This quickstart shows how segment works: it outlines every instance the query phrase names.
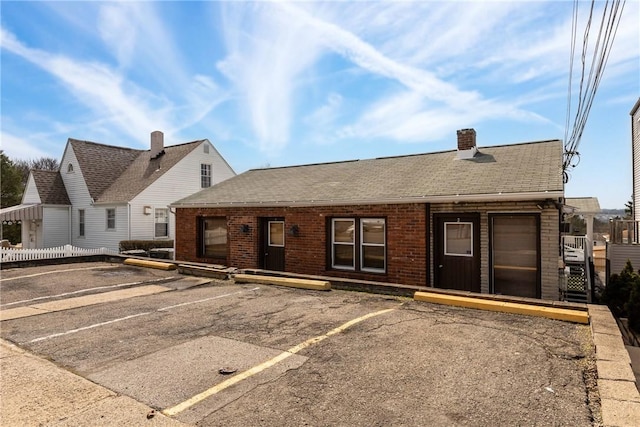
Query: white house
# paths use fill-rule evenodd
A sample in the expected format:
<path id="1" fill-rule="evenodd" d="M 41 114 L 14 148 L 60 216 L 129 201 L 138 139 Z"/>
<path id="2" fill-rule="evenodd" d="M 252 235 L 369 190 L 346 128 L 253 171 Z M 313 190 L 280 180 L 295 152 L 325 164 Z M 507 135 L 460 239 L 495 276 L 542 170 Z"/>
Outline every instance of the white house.
<path id="1" fill-rule="evenodd" d="M 151 133 L 151 150 L 138 150 L 72 139 L 68 140 L 58 171 L 31 171 L 21 205 L 3 209 L 0 213 L 2 221 L 21 221 L 23 248 L 53 247 L 68 244 L 85 248 L 104 247 L 118 251 L 119 241 L 126 240 L 174 239 L 175 235 L 175 217 L 169 206 L 173 202 L 234 176 L 234 171 L 207 139 L 164 147 L 164 133 L 157 131 Z"/>

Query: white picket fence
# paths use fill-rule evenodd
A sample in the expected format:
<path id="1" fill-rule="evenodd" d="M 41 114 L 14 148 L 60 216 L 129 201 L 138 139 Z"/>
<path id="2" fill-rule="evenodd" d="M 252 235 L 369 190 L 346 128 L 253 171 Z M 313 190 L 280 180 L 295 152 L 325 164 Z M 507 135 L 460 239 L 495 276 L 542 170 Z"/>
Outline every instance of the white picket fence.
<path id="1" fill-rule="evenodd" d="M 71 245 L 64 245 L 64 246 L 40 249 L 26 249 L 4 248 L 0 248 L 0 262 L 27 261 L 47 259 L 70 257 L 94 255 L 100 255 L 114 253 L 116 253 L 106 248 L 88 249 L 75 247 Z"/>

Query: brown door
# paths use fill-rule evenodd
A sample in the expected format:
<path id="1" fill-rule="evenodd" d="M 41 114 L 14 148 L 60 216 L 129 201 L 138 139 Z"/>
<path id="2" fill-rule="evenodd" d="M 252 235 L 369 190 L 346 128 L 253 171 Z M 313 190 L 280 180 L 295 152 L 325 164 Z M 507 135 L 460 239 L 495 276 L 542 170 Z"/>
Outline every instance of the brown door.
<path id="1" fill-rule="evenodd" d="M 261 222 L 263 255 L 261 264 L 264 269 L 278 271 L 284 271 L 285 263 L 285 239 L 284 218 L 263 218 Z"/>
<path id="2" fill-rule="evenodd" d="M 490 237 L 491 251 L 490 255 L 491 293 L 536 298 L 541 298 L 540 261 L 540 216 L 536 214 L 495 214 L 489 216 L 490 226 Z"/>
<path id="3" fill-rule="evenodd" d="M 479 214 L 470 213 L 462 214 L 434 214 L 434 271 L 435 287 L 476 292 L 480 292 L 480 257 Z"/>

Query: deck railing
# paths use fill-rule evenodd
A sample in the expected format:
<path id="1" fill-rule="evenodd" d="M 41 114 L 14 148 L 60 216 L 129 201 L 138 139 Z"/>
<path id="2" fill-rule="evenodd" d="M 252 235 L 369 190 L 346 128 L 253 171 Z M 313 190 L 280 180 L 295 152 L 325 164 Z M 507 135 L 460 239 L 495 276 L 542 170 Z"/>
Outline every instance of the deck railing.
<path id="1" fill-rule="evenodd" d="M 617 244 L 639 244 L 637 232 L 640 225 L 640 222 L 632 220 L 627 220 L 615 219 L 610 221 L 610 243 Z"/>
<path id="2" fill-rule="evenodd" d="M 106 248 L 90 249 L 80 248 L 69 245 L 66 245 L 57 247 L 38 249 L 27 249 L 5 248 L 0 248 L 0 262 L 28 261 L 59 258 L 109 254 L 114 252 Z"/>

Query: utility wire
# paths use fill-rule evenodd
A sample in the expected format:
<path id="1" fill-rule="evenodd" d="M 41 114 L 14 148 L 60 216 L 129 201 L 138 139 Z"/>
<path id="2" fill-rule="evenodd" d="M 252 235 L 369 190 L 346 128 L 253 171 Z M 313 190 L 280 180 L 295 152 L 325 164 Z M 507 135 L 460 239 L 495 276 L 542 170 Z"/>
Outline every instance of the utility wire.
<path id="1" fill-rule="evenodd" d="M 589 49 L 589 38 L 593 16 L 595 0 L 592 0 L 588 18 L 583 37 L 581 57 L 581 69 L 578 98 L 576 112 L 569 138 L 569 120 L 571 109 L 572 76 L 576 42 L 578 7 L 578 0 L 574 0 L 573 9 L 570 63 L 567 115 L 565 129 L 565 150 L 563 164 L 563 175 L 566 183 L 569 177 L 568 169 L 577 166 L 579 159 L 578 147 L 587 122 L 588 116 L 608 61 L 613 43 L 615 39 L 626 0 L 614 0 L 609 9 L 609 0 L 605 4 L 592 56 L 587 79 L 585 80 L 587 65 L 587 56 Z M 574 159 L 577 155 L 578 161 L 574 164 Z"/>

